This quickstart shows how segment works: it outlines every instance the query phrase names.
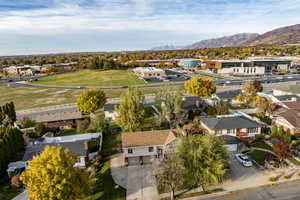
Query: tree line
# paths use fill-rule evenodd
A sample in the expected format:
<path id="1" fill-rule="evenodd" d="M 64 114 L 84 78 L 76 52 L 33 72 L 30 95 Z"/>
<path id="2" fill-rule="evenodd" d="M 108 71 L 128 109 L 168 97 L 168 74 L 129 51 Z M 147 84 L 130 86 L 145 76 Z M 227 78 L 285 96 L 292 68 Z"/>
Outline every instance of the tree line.
<path id="1" fill-rule="evenodd" d="M 25 56 L 27 57 L 4 57 L 0 58 L 0 67 L 3 67 L 13 65 L 21 65 L 30 64 L 34 65 L 53 64 L 72 62 L 77 62 L 77 65 L 73 66 L 76 68 L 89 68 L 93 62 L 94 59 L 98 58 L 107 61 L 106 66 L 113 64 L 109 62 L 113 61 L 123 67 L 128 61 L 145 60 L 150 60 L 154 59 L 158 60 L 169 59 L 192 58 L 211 59 L 244 59 L 253 56 L 296 56 L 300 54 L 300 46 L 258 46 L 256 47 L 228 47 L 216 48 L 194 49 L 179 50 L 159 51 L 147 51 L 125 52 L 92 53 L 63 54 L 59 55 Z M 127 66 L 129 67 L 134 67 L 142 65 L 142 64 L 132 62 L 134 63 Z"/>

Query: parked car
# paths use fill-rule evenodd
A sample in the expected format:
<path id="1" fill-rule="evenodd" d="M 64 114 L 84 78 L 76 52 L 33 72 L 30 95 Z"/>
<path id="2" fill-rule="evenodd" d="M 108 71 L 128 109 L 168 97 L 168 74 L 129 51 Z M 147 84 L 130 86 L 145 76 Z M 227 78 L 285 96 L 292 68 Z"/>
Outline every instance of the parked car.
<path id="1" fill-rule="evenodd" d="M 249 157 L 247 155 L 243 154 L 235 154 L 236 159 L 244 166 L 246 167 L 250 167 L 254 165 L 253 164 Z"/>

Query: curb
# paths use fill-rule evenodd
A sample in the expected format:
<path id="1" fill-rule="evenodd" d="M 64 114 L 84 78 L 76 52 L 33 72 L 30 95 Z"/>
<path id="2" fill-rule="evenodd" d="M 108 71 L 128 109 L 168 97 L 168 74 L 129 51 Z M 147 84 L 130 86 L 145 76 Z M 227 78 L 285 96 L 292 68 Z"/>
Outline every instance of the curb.
<path id="1" fill-rule="evenodd" d="M 251 189 L 255 189 L 261 187 L 268 187 L 278 185 L 280 185 L 285 183 L 294 182 L 300 181 L 300 178 L 296 178 L 298 179 L 290 180 L 284 180 L 279 182 L 275 182 L 267 184 L 255 186 L 242 189 L 234 190 L 230 190 L 221 192 L 211 193 L 213 194 L 201 195 L 192 197 L 184 198 L 184 200 L 199 200 L 211 197 L 215 197 L 224 195 L 229 194 L 236 193 L 234 192 L 239 192 Z"/>

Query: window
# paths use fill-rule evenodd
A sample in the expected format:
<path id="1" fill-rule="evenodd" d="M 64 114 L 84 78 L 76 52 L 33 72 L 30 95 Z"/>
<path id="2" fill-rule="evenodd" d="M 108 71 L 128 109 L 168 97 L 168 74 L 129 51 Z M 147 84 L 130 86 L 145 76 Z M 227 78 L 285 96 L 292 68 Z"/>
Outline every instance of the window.
<path id="1" fill-rule="evenodd" d="M 128 149 L 127 152 L 128 150 L 128 154 L 132 154 L 133 153 L 133 149 Z"/>
<path id="2" fill-rule="evenodd" d="M 258 128 L 248 128 L 247 132 L 248 130 L 248 133 L 257 133 L 258 132 Z"/>
<path id="3" fill-rule="evenodd" d="M 153 147 L 149 147 L 148 150 L 148 152 L 153 152 L 154 148 Z"/>
<path id="4" fill-rule="evenodd" d="M 227 134 L 233 134 L 234 133 L 234 129 L 227 129 Z"/>

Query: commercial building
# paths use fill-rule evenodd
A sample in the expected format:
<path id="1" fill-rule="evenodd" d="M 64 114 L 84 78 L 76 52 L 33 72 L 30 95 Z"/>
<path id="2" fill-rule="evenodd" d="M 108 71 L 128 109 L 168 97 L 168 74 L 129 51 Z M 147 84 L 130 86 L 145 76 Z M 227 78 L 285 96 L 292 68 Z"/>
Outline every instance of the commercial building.
<path id="1" fill-rule="evenodd" d="M 190 68 L 197 67 L 201 66 L 201 60 L 199 59 L 181 59 L 180 61 L 179 59 L 178 65 L 185 68 Z"/>
<path id="2" fill-rule="evenodd" d="M 30 76 L 34 74 L 34 70 L 29 66 L 11 66 L 6 68 L 5 69 L 4 67 L 3 72 L 8 74 L 11 75 L 17 75 L 26 76 L 24 75 Z"/>
<path id="3" fill-rule="evenodd" d="M 291 65 L 291 60 L 213 60 L 209 61 L 205 61 L 206 67 L 209 70 L 215 73 L 222 74 L 243 75 L 252 75 L 270 73 L 274 70 L 277 71 L 288 71 Z"/>
<path id="4" fill-rule="evenodd" d="M 133 68 L 134 73 L 143 78 L 159 77 L 166 76 L 166 74 L 164 70 L 153 67 L 139 67 L 134 69 Z"/>

